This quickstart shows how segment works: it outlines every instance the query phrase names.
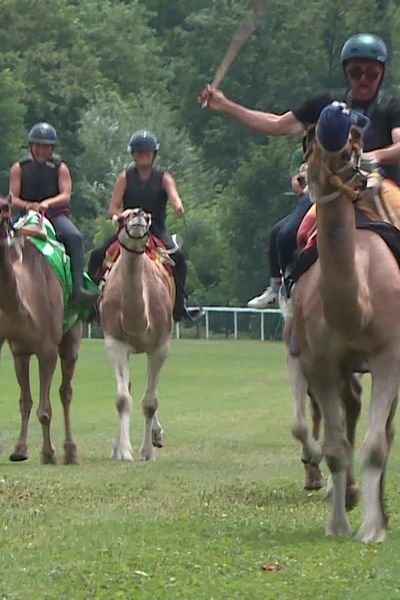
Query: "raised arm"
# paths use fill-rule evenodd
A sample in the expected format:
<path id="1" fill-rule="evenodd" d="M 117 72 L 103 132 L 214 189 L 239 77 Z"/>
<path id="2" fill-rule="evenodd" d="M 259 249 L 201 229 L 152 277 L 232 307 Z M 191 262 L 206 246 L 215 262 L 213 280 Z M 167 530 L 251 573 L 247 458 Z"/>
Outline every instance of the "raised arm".
<path id="1" fill-rule="evenodd" d="M 203 91 L 198 99 L 199 104 L 213 111 L 226 116 L 238 122 L 248 128 L 258 132 L 273 136 L 296 135 L 300 134 L 304 132 L 304 125 L 295 117 L 294 113 L 290 111 L 280 115 L 249 109 L 230 100 L 219 90 L 208 86 Z"/>

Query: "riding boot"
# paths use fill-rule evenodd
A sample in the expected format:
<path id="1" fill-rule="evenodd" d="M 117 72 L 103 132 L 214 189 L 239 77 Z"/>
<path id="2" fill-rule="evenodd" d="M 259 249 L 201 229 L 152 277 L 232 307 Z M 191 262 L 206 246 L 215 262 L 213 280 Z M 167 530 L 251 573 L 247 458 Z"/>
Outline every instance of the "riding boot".
<path id="1" fill-rule="evenodd" d="M 83 308 L 91 306 L 95 304 L 99 296 L 99 292 L 92 292 L 84 289 L 83 284 L 83 273 L 82 268 L 71 260 L 71 264 L 72 284 L 73 284 L 71 300 L 71 306 L 74 308 Z"/>
<path id="2" fill-rule="evenodd" d="M 176 250 L 171 256 L 175 263 L 173 270 L 176 290 L 175 302 L 173 312 L 173 317 L 175 322 L 179 322 L 183 319 L 195 321 L 202 317 L 205 314 L 203 309 L 199 308 L 193 309 L 188 309 L 185 305 L 185 301 L 187 297 L 187 294 L 185 290 L 186 272 L 187 271 L 185 258 L 181 250 Z"/>

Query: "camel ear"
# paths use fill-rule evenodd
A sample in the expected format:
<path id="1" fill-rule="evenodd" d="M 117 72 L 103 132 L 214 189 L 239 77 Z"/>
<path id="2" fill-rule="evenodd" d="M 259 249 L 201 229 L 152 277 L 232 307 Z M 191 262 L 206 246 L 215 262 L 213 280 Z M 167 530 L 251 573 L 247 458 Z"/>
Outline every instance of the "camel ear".
<path id="1" fill-rule="evenodd" d="M 125 217 L 121 215 L 113 215 L 112 220 L 112 222 L 117 232 L 118 231 L 122 228 L 122 227 L 125 220 Z"/>

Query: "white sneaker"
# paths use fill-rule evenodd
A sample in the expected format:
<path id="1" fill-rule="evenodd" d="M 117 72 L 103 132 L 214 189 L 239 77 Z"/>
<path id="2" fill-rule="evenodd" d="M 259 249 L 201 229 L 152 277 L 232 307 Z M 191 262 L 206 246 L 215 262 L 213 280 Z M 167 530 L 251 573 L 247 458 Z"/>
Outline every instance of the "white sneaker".
<path id="1" fill-rule="evenodd" d="M 247 302 L 247 306 L 251 308 L 260 309 L 270 308 L 278 305 L 278 292 L 274 290 L 271 286 L 268 286 L 264 292 L 259 296 L 255 297 Z"/>

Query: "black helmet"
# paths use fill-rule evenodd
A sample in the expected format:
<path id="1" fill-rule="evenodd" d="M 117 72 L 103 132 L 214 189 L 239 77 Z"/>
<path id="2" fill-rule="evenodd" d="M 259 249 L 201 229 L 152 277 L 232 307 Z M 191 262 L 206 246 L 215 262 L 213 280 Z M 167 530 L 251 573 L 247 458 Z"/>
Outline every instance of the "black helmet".
<path id="1" fill-rule="evenodd" d="M 343 65 L 349 59 L 366 59 L 379 62 L 383 65 L 385 65 L 387 58 L 387 48 L 385 42 L 377 35 L 365 33 L 360 33 L 353 36 L 346 41 L 342 49 L 341 56 L 341 61 Z"/>
<path id="2" fill-rule="evenodd" d="M 134 132 L 131 136 L 128 146 L 128 150 L 132 153 L 136 151 L 150 151 L 157 152 L 159 148 L 159 144 L 156 137 L 154 133 L 146 129 L 142 129 Z"/>
<path id="3" fill-rule="evenodd" d="M 37 143 L 51 145 L 55 145 L 57 142 L 57 135 L 56 131 L 54 127 L 48 123 L 44 122 L 39 122 L 34 125 L 30 130 L 28 136 L 28 144 Z"/>

